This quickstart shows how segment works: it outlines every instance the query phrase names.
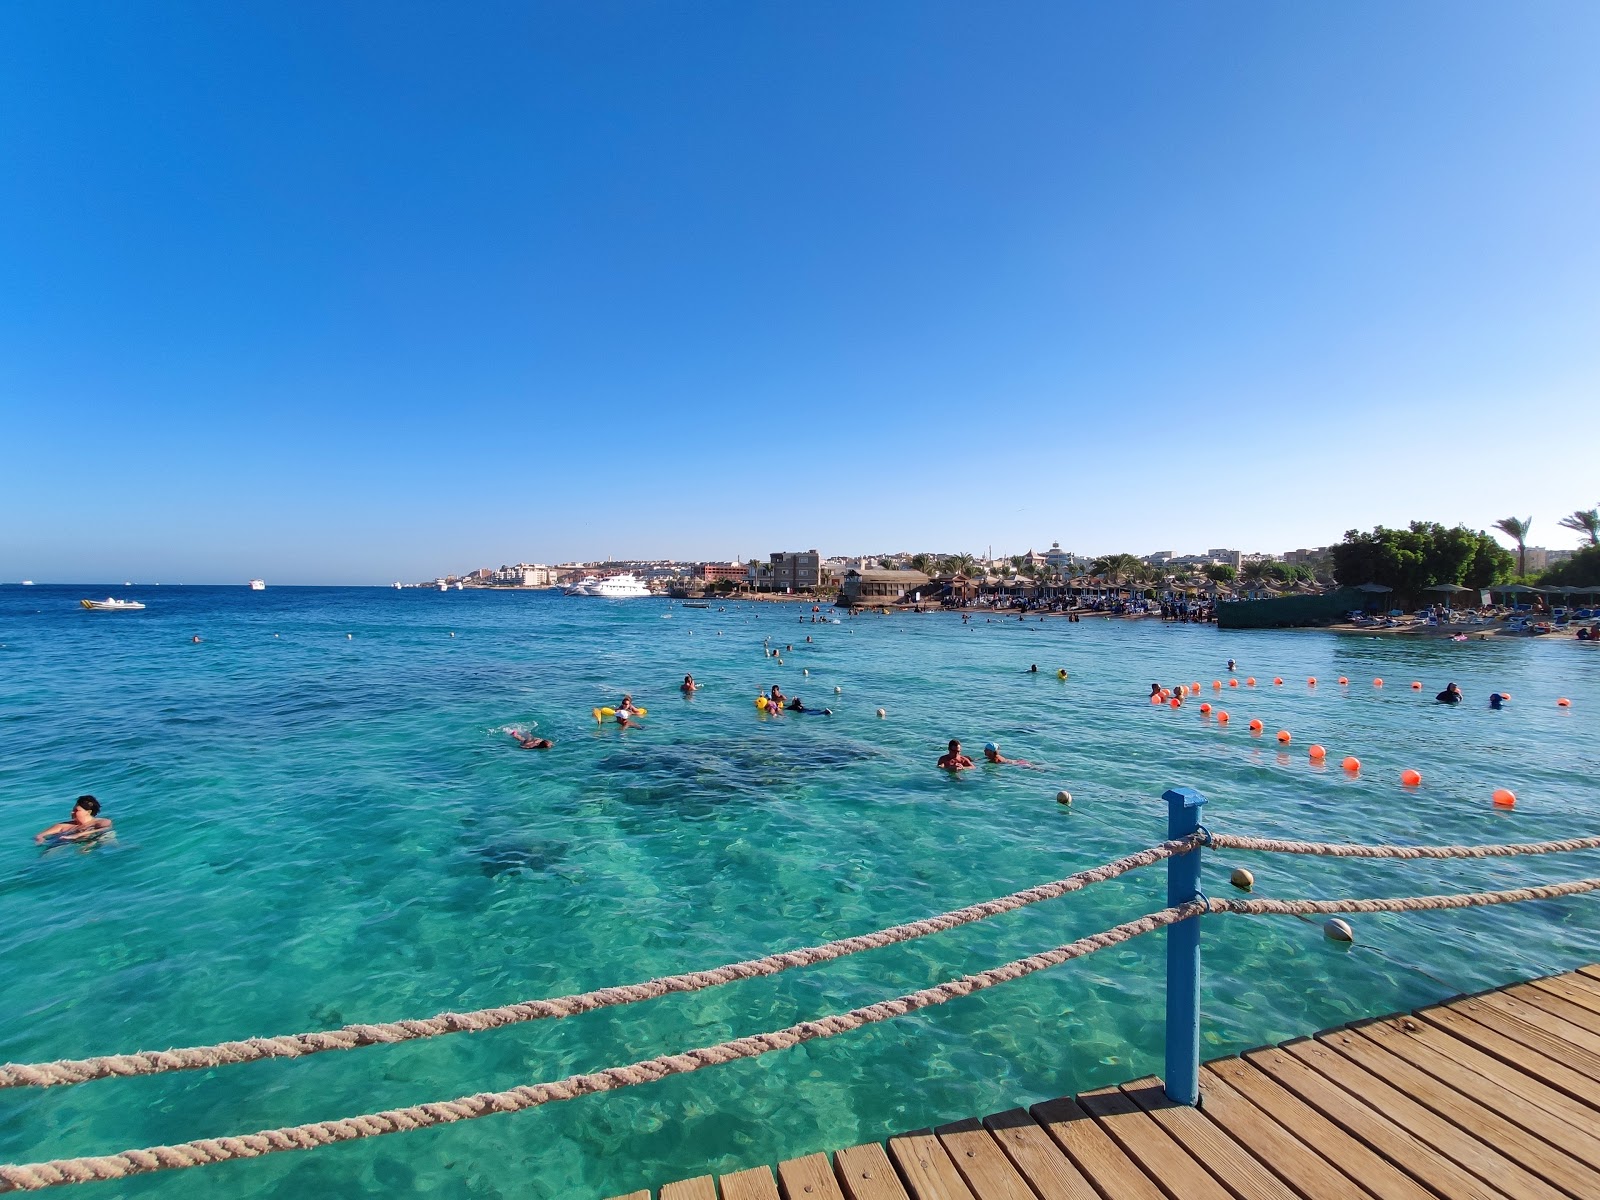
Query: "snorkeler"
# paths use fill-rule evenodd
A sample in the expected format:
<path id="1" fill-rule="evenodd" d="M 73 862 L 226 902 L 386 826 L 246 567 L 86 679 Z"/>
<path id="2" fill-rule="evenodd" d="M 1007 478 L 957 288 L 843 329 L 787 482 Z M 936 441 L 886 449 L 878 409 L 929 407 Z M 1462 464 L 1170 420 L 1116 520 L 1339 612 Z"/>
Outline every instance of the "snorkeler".
<path id="1" fill-rule="evenodd" d="M 36 845 L 53 838 L 60 841 L 82 841 L 112 829 L 112 820 L 98 816 L 101 810 L 100 802 L 91 794 L 78 797 L 67 821 L 55 824 L 35 835 Z"/>
<path id="2" fill-rule="evenodd" d="M 960 740 L 952 739 L 948 744 L 947 753 L 939 758 L 937 766 L 952 773 L 971 768 L 975 766 L 972 760 L 962 753 Z"/>
<path id="3" fill-rule="evenodd" d="M 693 680 L 692 674 L 686 674 L 683 682 L 680 686 L 680 690 L 687 695 L 691 694 L 699 689 L 699 685 Z"/>
<path id="4" fill-rule="evenodd" d="M 522 749 L 550 749 L 554 744 L 550 739 L 538 737 L 530 733 L 525 733 L 514 729 L 509 731 L 509 735 L 516 740 Z"/>
<path id="5" fill-rule="evenodd" d="M 786 704 L 787 711 L 811 715 L 832 715 L 831 709 L 826 708 L 819 710 L 804 707 L 801 697 L 797 695 Z"/>
<path id="6" fill-rule="evenodd" d="M 1006 758 L 1002 756 L 996 743 L 988 741 L 983 748 L 984 759 L 989 763 L 999 765 L 1016 765 L 1030 768 L 1035 765 L 1025 760 Z"/>

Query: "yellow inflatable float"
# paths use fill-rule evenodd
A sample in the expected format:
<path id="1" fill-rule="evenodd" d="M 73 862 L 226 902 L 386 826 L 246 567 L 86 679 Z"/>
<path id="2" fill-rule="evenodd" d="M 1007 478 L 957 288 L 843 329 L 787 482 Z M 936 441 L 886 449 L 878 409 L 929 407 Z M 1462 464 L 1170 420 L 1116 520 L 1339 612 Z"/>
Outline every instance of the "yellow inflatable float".
<path id="1" fill-rule="evenodd" d="M 592 715 L 598 723 L 615 717 L 616 708 L 609 706 L 592 709 Z M 648 710 L 642 707 L 633 709 L 634 716 L 646 716 Z"/>

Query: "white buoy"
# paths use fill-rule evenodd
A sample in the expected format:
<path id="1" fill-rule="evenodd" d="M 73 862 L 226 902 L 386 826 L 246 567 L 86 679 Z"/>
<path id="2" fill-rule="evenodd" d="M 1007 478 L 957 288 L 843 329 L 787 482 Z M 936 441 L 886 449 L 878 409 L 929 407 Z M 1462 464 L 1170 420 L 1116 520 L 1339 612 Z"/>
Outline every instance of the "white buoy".
<path id="1" fill-rule="evenodd" d="M 886 718 L 886 710 L 882 708 L 878 708 L 876 711 L 876 715 L 881 719 Z"/>
<path id="2" fill-rule="evenodd" d="M 1324 923 L 1323 929 L 1326 937 L 1332 940 L 1349 943 L 1354 943 L 1353 931 L 1350 925 L 1341 918 L 1331 918 Z"/>
<path id="3" fill-rule="evenodd" d="M 809 669 L 803 669 L 803 675 L 805 676 L 809 676 Z"/>
<path id="4" fill-rule="evenodd" d="M 1057 795 L 1057 802 L 1063 805 L 1070 805 L 1072 801 L 1071 793 L 1065 790 L 1060 790 Z"/>
<path id="5" fill-rule="evenodd" d="M 1254 884 L 1253 873 L 1246 868 L 1237 868 L 1231 873 L 1230 880 L 1231 884 L 1241 890 L 1248 891 L 1252 889 Z"/>
<path id="6" fill-rule="evenodd" d="M 347 633 L 347 640 L 353 640 L 353 634 Z"/>
<path id="7" fill-rule="evenodd" d="M 835 694 L 842 694 L 842 687 L 836 685 L 834 689 Z"/>

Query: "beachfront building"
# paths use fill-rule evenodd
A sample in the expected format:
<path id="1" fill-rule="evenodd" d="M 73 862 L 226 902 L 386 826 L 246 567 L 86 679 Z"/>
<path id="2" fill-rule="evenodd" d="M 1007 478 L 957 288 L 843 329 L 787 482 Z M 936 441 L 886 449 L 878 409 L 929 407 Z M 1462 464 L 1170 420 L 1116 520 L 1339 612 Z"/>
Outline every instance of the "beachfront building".
<path id="1" fill-rule="evenodd" d="M 1526 570 L 1529 575 L 1540 573 L 1557 564 L 1571 558 L 1573 552 L 1569 550 L 1552 550 L 1541 547 L 1527 546 L 1525 552 Z"/>
<path id="2" fill-rule="evenodd" d="M 738 583 L 746 582 L 748 578 L 748 569 L 746 565 L 736 560 L 731 562 L 708 562 L 696 564 L 691 575 L 707 584 L 728 580 Z"/>
<path id="3" fill-rule="evenodd" d="M 546 588 L 555 586 L 558 571 L 554 568 L 540 564 L 519 563 L 514 566 L 502 565 L 497 571 L 492 573 L 492 580 L 484 580 L 498 585 L 531 588 Z"/>
<path id="4" fill-rule="evenodd" d="M 800 552 L 774 552 L 769 557 L 768 570 L 765 582 L 773 591 L 787 594 L 814 591 L 819 585 L 821 557 L 816 549 Z"/>
<path id="5" fill-rule="evenodd" d="M 846 570 L 837 603 L 852 607 L 886 605 L 932 598 L 933 589 L 931 578 L 920 570 L 850 569 Z"/>
<path id="6" fill-rule="evenodd" d="M 1045 555 L 1046 564 L 1052 570 L 1060 573 L 1064 573 L 1072 569 L 1076 564 L 1076 554 L 1062 550 L 1059 542 L 1053 542 L 1050 549 Z"/>

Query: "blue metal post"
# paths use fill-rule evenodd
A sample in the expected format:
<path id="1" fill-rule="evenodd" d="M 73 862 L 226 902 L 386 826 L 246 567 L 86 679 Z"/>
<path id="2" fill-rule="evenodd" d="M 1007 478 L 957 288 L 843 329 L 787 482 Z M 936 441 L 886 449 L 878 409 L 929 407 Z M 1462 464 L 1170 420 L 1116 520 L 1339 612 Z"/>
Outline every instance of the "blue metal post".
<path id="1" fill-rule="evenodd" d="M 1177 1103 L 1192 1106 L 1199 1102 L 1199 1009 L 1200 919 L 1197 915 L 1167 927 L 1165 1090 L 1167 1097 Z M 1200 897 L 1201 850 L 1168 858 L 1168 906 L 1190 903 Z M 1185 787 L 1169 789 L 1162 797 L 1169 803 L 1168 839 L 1185 838 L 1200 829 L 1200 811 L 1206 801 L 1195 789 Z"/>

